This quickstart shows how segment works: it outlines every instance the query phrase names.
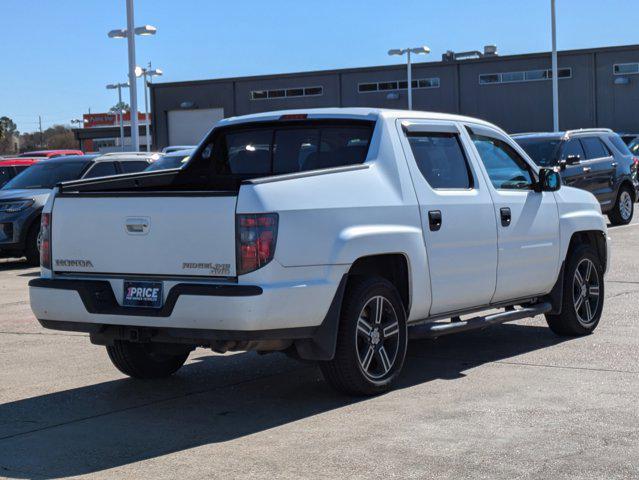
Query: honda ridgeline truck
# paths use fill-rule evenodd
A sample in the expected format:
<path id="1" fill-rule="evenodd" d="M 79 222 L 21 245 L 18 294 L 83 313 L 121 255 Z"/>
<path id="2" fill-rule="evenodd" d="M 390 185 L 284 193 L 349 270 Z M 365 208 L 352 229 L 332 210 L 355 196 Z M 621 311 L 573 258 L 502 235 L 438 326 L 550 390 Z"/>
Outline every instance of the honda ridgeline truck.
<path id="1" fill-rule="evenodd" d="M 116 368 L 135 378 L 162 378 L 177 371 L 197 346 L 219 351 L 278 351 L 319 363 L 327 382 L 344 393 L 364 395 L 386 391 L 398 377 L 404 361 L 409 337 L 434 337 L 543 314 L 555 334 L 574 336 L 594 332 L 602 313 L 609 243 L 599 204 L 590 192 L 562 186 L 557 171 L 537 167 L 521 148 L 499 128 L 480 120 L 436 113 L 352 108 L 275 112 L 226 119 L 215 125 L 184 168 L 62 183 L 52 195 L 42 215 L 41 277 L 30 281 L 31 308 L 44 328 L 89 333 L 93 344 L 104 345 Z"/>

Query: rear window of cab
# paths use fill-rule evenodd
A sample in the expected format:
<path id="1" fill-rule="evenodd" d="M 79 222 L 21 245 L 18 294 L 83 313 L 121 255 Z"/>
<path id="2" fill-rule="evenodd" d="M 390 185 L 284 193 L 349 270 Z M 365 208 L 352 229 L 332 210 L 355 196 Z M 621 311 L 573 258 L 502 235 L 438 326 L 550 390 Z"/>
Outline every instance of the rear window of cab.
<path id="1" fill-rule="evenodd" d="M 193 168 L 206 169 L 212 176 L 229 176 L 241 178 L 253 178 L 301 172 L 360 164 L 366 160 L 375 123 L 368 121 L 316 121 L 275 122 L 266 124 L 253 124 L 241 125 L 214 130 L 202 149 L 194 155 L 192 162 Z"/>

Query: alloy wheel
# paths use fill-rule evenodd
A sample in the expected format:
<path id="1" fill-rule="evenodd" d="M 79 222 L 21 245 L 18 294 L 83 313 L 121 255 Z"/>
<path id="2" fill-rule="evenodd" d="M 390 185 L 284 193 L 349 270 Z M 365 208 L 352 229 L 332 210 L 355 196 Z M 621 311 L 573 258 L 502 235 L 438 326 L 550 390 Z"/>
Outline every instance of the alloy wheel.
<path id="1" fill-rule="evenodd" d="M 621 192 L 619 200 L 619 211 L 621 216 L 624 220 L 628 220 L 632 213 L 632 198 L 630 194 L 625 190 Z"/>
<path id="2" fill-rule="evenodd" d="M 356 337 L 357 354 L 360 367 L 365 375 L 373 381 L 379 381 L 390 373 L 396 361 L 400 345 L 400 334 L 398 316 L 390 301 L 382 296 L 375 296 L 368 300 L 362 309 L 357 322 Z"/>
<path id="3" fill-rule="evenodd" d="M 587 258 L 583 258 L 579 263 L 575 271 L 573 282 L 573 303 L 578 320 L 582 325 L 587 326 L 591 324 L 595 321 L 600 301 L 600 283 L 598 270 L 591 259 Z"/>

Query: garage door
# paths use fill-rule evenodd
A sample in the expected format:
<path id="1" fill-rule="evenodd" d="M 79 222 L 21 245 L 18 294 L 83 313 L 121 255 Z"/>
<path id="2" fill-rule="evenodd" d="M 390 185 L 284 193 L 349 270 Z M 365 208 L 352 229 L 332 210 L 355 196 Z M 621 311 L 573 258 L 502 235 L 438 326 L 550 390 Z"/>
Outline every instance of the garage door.
<path id="1" fill-rule="evenodd" d="M 169 145 L 198 145 L 204 136 L 212 127 L 216 122 L 224 118 L 224 110 L 221 108 L 212 108 L 208 109 L 174 110 L 168 112 L 168 123 Z"/>

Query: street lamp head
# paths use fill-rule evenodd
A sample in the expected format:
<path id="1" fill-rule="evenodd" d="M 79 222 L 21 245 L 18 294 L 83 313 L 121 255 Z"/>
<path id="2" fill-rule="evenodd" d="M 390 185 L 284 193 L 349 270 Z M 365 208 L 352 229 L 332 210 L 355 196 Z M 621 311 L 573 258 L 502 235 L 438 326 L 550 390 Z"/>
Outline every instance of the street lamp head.
<path id="1" fill-rule="evenodd" d="M 139 66 L 136 66 L 134 70 L 135 75 L 137 78 L 141 77 L 145 72 L 146 74 L 146 69 L 143 68 Z"/>
<path id="2" fill-rule="evenodd" d="M 430 48 L 426 46 L 419 46 L 421 47 L 412 48 L 410 49 L 412 53 L 417 54 L 429 54 L 430 52 Z"/>
<path id="3" fill-rule="evenodd" d="M 129 88 L 129 84 L 127 83 L 118 83 L 116 84 L 109 84 L 105 87 L 108 89 Z"/>
<path id="4" fill-rule="evenodd" d="M 125 29 L 116 29 L 108 32 L 108 37 L 111 38 L 126 38 L 127 32 Z"/>
<path id="5" fill-rule="evenodd" d="M 155 35 L 157 31 L 157 28 L 151 25 L 142 25 L 144 26 L 134 28 L 134 31 L 136 35 L 146 36 Z"/>
<path id="6" fill-rule="evenodd" d="M 405 52 L 405 50 L 401 49 L 392 49 L 388 50 L 388 55 L 391 56 L 396 55 L 400 56 L 404 54 Z"/>
<path id="7" fill-rule="evenodd" d="M 163 71 L 161 69 L 157 68 L 156 69 L 148 70 L 147 73 L 148 75 L 155 76 L 159 76 L 163 75 Z"/>

